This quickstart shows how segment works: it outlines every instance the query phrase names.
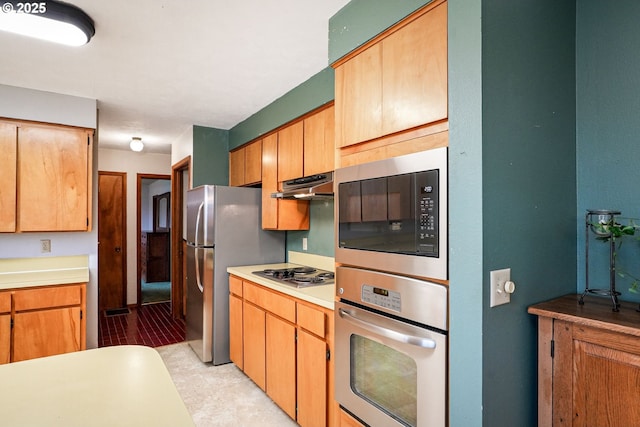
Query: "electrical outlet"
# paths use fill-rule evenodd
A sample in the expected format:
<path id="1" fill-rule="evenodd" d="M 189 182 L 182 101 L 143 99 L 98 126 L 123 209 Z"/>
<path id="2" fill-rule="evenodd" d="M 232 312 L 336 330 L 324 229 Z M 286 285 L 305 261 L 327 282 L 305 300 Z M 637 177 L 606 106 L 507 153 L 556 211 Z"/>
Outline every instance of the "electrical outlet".
<path id="1" fill-rule="evenodd" d="M 307 237 L 303 237 L 302 240 L 302 250 L 307 251 L 308 249 L 308 239 Z"/>
<path id="2" fill-rule="evenodd" d="M 51 240 L 49 239 L 42 239 L 41 241 L 40 239 L 41 247 L 41 253 L 50 253 L 51 251 Z"/>
<path id="3" fill-rule="evenodd" d="M 494 307 L 500 305 L 510 303 L 510 296 L 513 289 L 509 288 L 505 289 L 505 283 L 510 282 L 510 268 L 505 269 L 490 271 L 490 307 Z"/>

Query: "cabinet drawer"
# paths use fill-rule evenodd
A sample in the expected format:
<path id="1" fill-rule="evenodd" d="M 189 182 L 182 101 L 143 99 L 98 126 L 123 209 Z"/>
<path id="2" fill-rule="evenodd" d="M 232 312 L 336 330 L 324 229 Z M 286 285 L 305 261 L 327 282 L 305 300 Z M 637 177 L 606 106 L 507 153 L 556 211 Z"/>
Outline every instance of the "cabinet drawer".
<path id="1" fill-rule="evenodd" d="M 271 291 L 248 282 L 244 282 L 243 293 L 244 291 L 244 299 L 280 317 L 293 323 L 295 323 L 296 317 L 296 305 L 295 301 Z"/>
<path id="2" fill-rule="evenodd" d="M 55 286 L 43 288 L 19 290 L 14 293 L 14 297 L 15 311 L 42 309 L 65 306 L 80 305 L 82 301 L 82 285 L 72 285 L 68 286 Z"/>
<path id="3" fill-rule="evenodd" d="M 316 335 L 324 339 L 325 335 L 325 313 L 322 311 L 300 303 L 297 303 L 297 322 L 299 326 Z"/>
<path id="4" fill-rule="evenodd" d="M 242 280 L 239 278 L 235 276 L 229 276 L 229 287 L 230 293 L 238 296 L 241 297 L 243 296 L 243 287 Z"/>
<path id="5" fill-rule="evenodd" d="M 0 313 L 9 313 L 11 310 L 11 293 L 9 292 L 3 292 L 1 293 L 0 294 Z"/>

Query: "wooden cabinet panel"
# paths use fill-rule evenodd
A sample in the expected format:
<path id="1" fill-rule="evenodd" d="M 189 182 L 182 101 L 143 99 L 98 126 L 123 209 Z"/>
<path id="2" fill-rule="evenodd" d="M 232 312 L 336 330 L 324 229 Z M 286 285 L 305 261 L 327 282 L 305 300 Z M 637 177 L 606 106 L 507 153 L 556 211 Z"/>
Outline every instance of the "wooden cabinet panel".
<path id="1" fill-rule="evenodd" d="M 17 165 L 17 126 L 14 124 L 0 122 L 0 156 L 0 232 L 16 232 L 16 225 Z"/>
<path id="2" fill-rule="evenodd" d="M 297 399 L 298 403 L 298 424 L 304 427 L 322 426 L 327 425 L 327 360 L 326 356 L 327 346 L 326 341 L 308 333 L 303 330 L 299 330 L 298 337 L 297 357 L 298 381 Z"/>
<path id="3" fill-rule="evenodd" d="M 36 310 L 82 304 L 82 295 L 83 285 L 70 285 L 66 286 L 55 286 L 32 289 L 23 289 L 15 291 L 13 295 L 13 301 L 15 312 L 30 310 Z"/>
<path id="4" fill-rule="evenodd" d="M 18 174 L 18 225 L 20 231 L 85 231 L 89 229 L 91 204 L 90 191 L 91 174 L 90 167 L 91 135 L 88 130 L 67 128 L 21 125 L 18 129 L 18 157 L 19 161 Z"/>
<path id="5" fill-rule="evenodd" d="M 326 328 L 325 315 L 323 311 L 311 307 L 301 303 L 297 303 L 297 324 L 301 327 L 320 337 L 325 338 Z"/>
<path id="6" fill-rule="evenodd" d="M 362 424 L 354 418 L 349 414 L 342 410 L 340 410 L 339 413 L 339 427 L 364 427 L 364 425 Z"/>
<path id="7" fill-rule="evenodd" d="M 334 116 L 336 107 L 332 106 L 323 110 L 304 119 L 304 175 L 306 176 L 328 172 L 335 170 L 335 123 Z"/>
<path id="8" fill-rule="evenodd" d="M 12 358 L 13 362 L 81 350 L 81 307 L 68 307 L 66 308 L 40 310 L 21 313 L 16 313 L 14 318 Z"/>
<path id="9" fill-rule="evenodd" d="M 251 378 L 262 390 L 266 390 L 266 386 L 265 341 L 265 331 L 266 323 L 264 310 L 261 309 L 252 304 L 245 301 L 243 304 L 243 349 L 244 351 L 243 364 L 245 374 Z"/>
<path id="10" fill-rule="evenodd" d="M 447 92 L 447 4 L 441 4 L 382 40 L 382 136 L 447 118 L 448 107 Z"/>
<path id="11" fill-rule="evenodd" d="M 262 141 L 258 140 L 250 144 L 245 147 L 245 184 L 255 184 L 261 182 L 262 176 Z"/>
<path id="12" fill-rule="evenodd" d="M 252 303 L 293 323 L 296 321 L 296 305 L 295 301 L 282 295 L 270 291 L 262 287 L 254 285 L 249 282 L 243 282 L 244 299 Z"/>
<path id="13" fill-rule="evenodd" d="M 11 300 L 12 296 L 10 291 L 3 291 L 5 292 L 0 292 L 0 314 L 9 313 L 11 312 Z"/>
<path id="14" fill-rule="evenodd" d="M 229 294 L 229 324 L 230 326 L 229 337 L 230 359 L 238 368 L 243 369 L 243 303 L 242 298 L 232 294 Z"/>
<path id="15" fill-rule="evenodd" d="M 266 391 L 273 401 L 285 411 L 292 419 L 296 420 L 296 330 L 295 326 L 267 312 L 266 319 Z"/>
<path id="16" fill-rule="evenodd" d="M 240 186 L 244 185 L 245 181 L 245 152 L 244 147 L 236 150 L 229 153 L 229 186 Z"/>
<path id="17" fill-rule="evenodd" d="M 335 71 L 335 103 L 336 147 L 343 147 L 369 140 L 382 134 L 382 46 L 378 44 L 370 47 L 338 67 Z"/>
<path id="18" fill-rule="evenodd" d="M 278 173 L 277 180 L 280 182 L 302 177 L 304 173 L 303 168 L 304 139 L 303 125 L 303 121 L 299 121 L 284 128 L 278 132 L 278 162 L 277 160 Z"/>
<path id="19" fill-rule="evenodd" d="M 0 314 L 0 365 L 5 364 L 10 362 L 11 335 L 11 314 Z"/>
<path id="20" fill-rule="evenodd" d="M 230 275 L 229 278 L 229 289 L 231 294 L 241 297 L 243 296 L 243 283 L 242 279 L 232 275 Z"/>

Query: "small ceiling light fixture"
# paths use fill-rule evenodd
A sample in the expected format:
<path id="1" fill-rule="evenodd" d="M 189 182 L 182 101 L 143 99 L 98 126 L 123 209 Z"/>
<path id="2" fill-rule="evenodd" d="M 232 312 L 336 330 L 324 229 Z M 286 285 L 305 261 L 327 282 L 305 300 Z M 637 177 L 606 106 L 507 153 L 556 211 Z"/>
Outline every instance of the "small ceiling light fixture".
<path id="1" fill-rule="evenodd" d="M 95 33 L 95 28 L 92 19 L 82 10 L 71 4 L 51 0 L 44 2 L 31 2 L 3 1 L 0 16 L 0 30 L 72 46 L 81 46 L 87 43 Z"/>
<path id="2" fill-rule="evenodd" d="M 133 137 L 130 143 L 130 147 L 132 151 L 139 152 L 143 150 L 144 146 L 144 145 L 141 138 L 139 137 Z"/>

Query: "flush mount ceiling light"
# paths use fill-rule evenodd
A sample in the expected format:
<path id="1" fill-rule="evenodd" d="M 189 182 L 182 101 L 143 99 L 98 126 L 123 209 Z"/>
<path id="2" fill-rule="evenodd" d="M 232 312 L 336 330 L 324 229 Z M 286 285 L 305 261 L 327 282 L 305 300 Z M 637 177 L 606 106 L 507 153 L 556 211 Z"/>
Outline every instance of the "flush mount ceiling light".
<path id="1" fill-rule="evenodd" d="M 72 46 L 80 46 L 86 44 L 96 32 L 93 21 L 85 12 L 73 5 L 56 1 L 31 2 L 4 1 L 2 5 L 2 10 L 0 14 L 0 30 Z"/>
<path id="2" fill-rule="evenodd" d="M 142 151 L 144 147 L 144 145 L 140 137 L 133 137 L 130 143 L 130 147 L 132 151 L 138 152 Z"/>

